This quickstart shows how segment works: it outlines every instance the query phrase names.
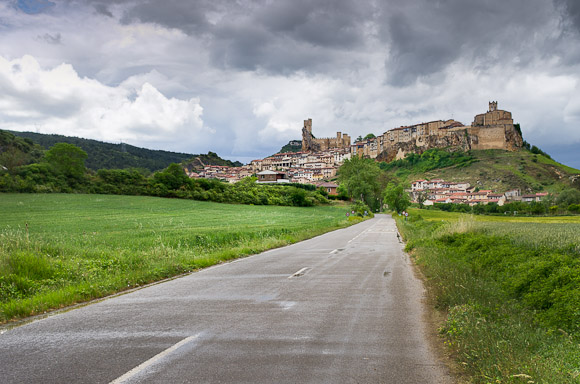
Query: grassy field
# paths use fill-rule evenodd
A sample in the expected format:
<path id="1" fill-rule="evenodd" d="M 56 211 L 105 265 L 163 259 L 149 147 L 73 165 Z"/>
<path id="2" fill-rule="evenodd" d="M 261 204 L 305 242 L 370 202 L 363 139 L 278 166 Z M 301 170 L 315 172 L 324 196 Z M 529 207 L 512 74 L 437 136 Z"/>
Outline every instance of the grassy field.
<path id="1" fill-rule="evenodd" d="M 345 209 L 337 207 L 319 207 L 307 208 L 219 204 L 186 200 L 123 196 L 56 194 L 0 194 L 0 322 L 28 316 L 99 297 L 228 260 L 299 241 L 349 224 L 345 219 Z"/>
<path id="2" fill-rule="evenodd" d="M 407 242 L 407 250 L 411 252 L 427 279 L 428 290 L 438 308 L 448 315 L 440 330 L 445 342 L 472 383 L 579 383 L 580 377 L 580 217 L 529 217 L 475 216 L 437 211 L 411 210 L 408 222 L 398 220 L 399 227 Z"/>

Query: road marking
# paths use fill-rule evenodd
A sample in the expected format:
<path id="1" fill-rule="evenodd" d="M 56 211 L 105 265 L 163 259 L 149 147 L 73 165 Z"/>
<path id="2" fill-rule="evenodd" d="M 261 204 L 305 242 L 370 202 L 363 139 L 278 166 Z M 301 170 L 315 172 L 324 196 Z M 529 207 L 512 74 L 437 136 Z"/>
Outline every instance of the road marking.
<path id="1" fill-rule="evenodd" d="M 306 267 L 305 267 L 296 272 L 287 278 L 299 277 L 305 274 L 310 268 Z"/>
<path id="2" fill-rule="evenodd" d="M 330 252 L 330 254 L 334 254 L 338 252 L 338 249 L 334 249 L 334 250 Z"/>
<path id="3" fill-rule="evenodd" d="M 125 382 L 129 380 L 149 367 L 173 352 L 182 346 L 193 340 L 198 338 L 201 334 L 197 334 L 186 338 L 174 345 L 151 358 L 113 381 L 109 384 L 120 384 Z"/>

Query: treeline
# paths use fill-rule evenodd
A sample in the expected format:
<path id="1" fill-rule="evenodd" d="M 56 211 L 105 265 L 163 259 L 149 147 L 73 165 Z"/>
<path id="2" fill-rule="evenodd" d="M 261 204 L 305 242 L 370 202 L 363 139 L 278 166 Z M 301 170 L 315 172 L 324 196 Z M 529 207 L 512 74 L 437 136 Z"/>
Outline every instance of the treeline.
<path id="1" fill-rule="evenodd" d="M 46 152 L 39 162 L 0 170 L 0 192 L 55 193 L 83 193 L 137 195 L 192 199 L 206 201 L 262 205 L 310 206 L 328 203 L 327 192 L 322 189 L 317 189 L 313 186 L 281 185 L 258 185 L 255 178 L 247 178 L 235 184 L 224 183 L 218 180 L 190 179 L 180 165 L 174 163 L 165 169 L 148 176 L 135 169 L 102 169 L 96 172 L 87 169 L 84 164 L 87 157 L 86 152 L 72 144 L 58 143 Z"/>
<path id="2" fill-rule="evenodd" d="M 192 159 L 198 158 L 207 165 L 241 166 L 241 163 L 222 159 L 215 153 L 211 152 L 204 154 L 197 155 L 159 150 L 153 150 L 137 147 L 124 143 L 114 144 L 88 139 L 52 134 L 41 134 L 30 132 L 3 131 L 2 134 L 10 134 L 38 144 L 46 150 L 58 143 L 66 143 L 75 145 L 85 151 L 88 155 L 85 163 L 86 167 L 92 170 L 107 169 L 128 169 L 132 168 L 141 169 L 146 172 L 153 172 L 164 169 L 172 163 L 179 163 L 186 162 Z"/>

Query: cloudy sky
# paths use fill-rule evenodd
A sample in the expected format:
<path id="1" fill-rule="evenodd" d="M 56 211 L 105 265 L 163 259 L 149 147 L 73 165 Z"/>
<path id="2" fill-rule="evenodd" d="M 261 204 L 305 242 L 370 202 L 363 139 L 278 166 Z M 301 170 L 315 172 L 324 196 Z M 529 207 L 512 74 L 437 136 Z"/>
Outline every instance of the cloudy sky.
<path id="1" fill-rule="evenodd" d="M 313 118 L 313 133 L 318 137 L 334 136 L 337 130 L 354 136 L 380 133 L 395 127 L 451 117 L 468 125 L 476 114 L 486 112 L 489 100 L 495 100 L 521 124 L 525 139 L 564 163 L 580 169 L 580 1 L 574 0 L 175 0 L 0 0 L 0 129 L 62 134 L 188 153 L 217 152 L 220 156 L 245 162 L 272 154 L 291 139 L 300 139 L 303 119 Z"/>

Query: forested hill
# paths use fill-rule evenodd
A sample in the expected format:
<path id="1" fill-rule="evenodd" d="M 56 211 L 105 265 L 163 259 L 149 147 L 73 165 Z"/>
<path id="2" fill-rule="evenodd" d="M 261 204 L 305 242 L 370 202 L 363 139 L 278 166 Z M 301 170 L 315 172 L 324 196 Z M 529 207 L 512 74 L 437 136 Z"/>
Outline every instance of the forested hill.
<path id="1" fill-rule="evenodd" d="M 58 143 L 66 143 L 73 144 L 83 149 L 89 155 L 85 163 L 87 168 L 95 170 L 104 169 L 114 169 L 141 168 L 149 170 L 151 172 L 164 169 L 171 163 L 180 163 L 195 158 L 199 158 L 207 165 L 225 165 L 232 166 L 241 165 L 241 163 L 222 159 L 214 153 L 210 152 L 206 155 L 198 155 L 142 148 L 123 143 L 117 144 L 107 143 L 95 140 L 52 134 L 42 134 L 30 132 L 25 132 L 7 131 L 17 136 L 29 139 L 34 142 L 47 149 Z"/>

